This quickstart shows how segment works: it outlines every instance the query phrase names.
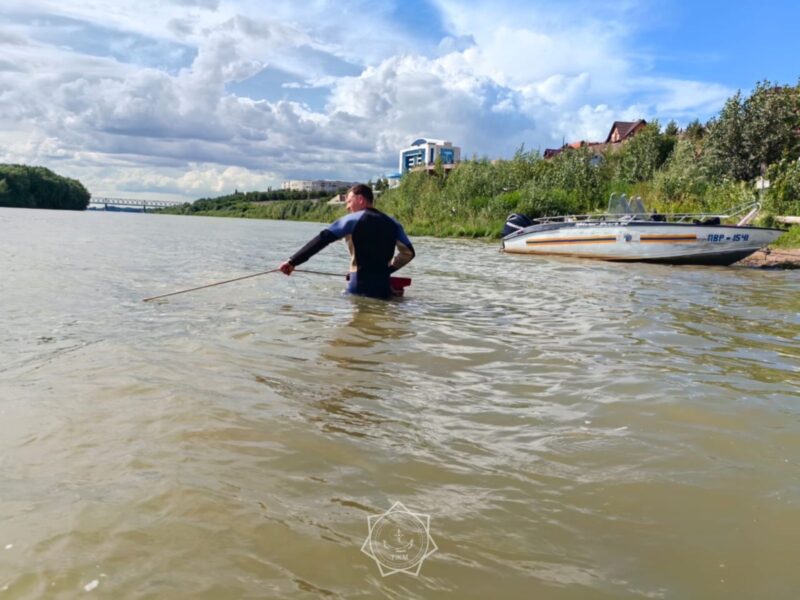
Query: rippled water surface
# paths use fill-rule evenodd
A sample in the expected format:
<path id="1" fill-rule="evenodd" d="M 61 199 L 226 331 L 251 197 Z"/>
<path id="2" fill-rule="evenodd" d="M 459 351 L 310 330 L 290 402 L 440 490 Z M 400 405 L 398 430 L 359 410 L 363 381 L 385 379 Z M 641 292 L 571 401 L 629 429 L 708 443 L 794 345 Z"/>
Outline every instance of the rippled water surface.
<path id="1" fill-rule="evenodd" d="M 404 301 L 387 303 L 345 296 L 336 277 L 270 275 L 146 304 L 141 298 L 274 267 L 321 228 L 311 224 L 109 213 L 0 210 L 0 598 L 499 598 L 586 599 L 637 598 L 798 598 L 800 576 L 800 271 L 631 265 L 501 255 L 491 243 L 415 238 L 418 257 L 404 272 L 415 280 Z M 425 561 L 417 578 L 402 572 L 385 578 L 361 548 L 368 534 L 368 516 L 384 513 L 395 501 L 430 517 L 430 534 L 439 549 Z M 339 243 L 313 259 L 305 268 L 343 272 L 346 249 Z"/>

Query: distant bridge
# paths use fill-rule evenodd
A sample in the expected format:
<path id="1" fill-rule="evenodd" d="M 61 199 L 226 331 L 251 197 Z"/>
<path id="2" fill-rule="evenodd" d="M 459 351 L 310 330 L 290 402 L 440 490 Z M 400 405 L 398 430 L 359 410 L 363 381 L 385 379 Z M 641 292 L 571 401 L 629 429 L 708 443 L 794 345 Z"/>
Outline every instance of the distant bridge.
<path id="1" fill-rule="evenodd" d="M 177 206 L 187 203 L 183 201 L 163 200 L 152 200 L 132 199 L 105 197 L 92 197 L 89 204 L 99 205 L 103 205 L 107 211 L 109 206 L 122 207 L 133 207 L 140 208 L 145 212 L 150 208 L 163 208 Z"/>

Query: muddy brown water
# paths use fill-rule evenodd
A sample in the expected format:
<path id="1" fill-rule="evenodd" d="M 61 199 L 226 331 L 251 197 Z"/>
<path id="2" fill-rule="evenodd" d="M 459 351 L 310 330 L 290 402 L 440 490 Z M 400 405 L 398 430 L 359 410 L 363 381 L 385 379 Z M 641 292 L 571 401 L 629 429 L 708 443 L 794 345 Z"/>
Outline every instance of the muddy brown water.
<path id="1" fill-rule="evenodd" d="M 549 599 L 671 598 L 796 598 L 800 584 L 800 272 L 620 264 L 501 255 L 492 243 L 415 238 L 419 256 L 403 273 L 414 278 L 405 300 L 391 303 L 348 297 L 335 277 L 275 274 L 143 305 L 140 298 L 272 268 L 321 228 L 313 224 L 93 212 L 77 213 L 0 209 L 0 598 L 526 598 Z M 429 534 L 438 549 L 424 559 L 417 577 L 403 571 L 386 577 L 363 549 L 369 522 L 397 502 L 429 520 Z M 341 272 L 347 263 L 341 243 L 314 258 L 306 267 Z"/>

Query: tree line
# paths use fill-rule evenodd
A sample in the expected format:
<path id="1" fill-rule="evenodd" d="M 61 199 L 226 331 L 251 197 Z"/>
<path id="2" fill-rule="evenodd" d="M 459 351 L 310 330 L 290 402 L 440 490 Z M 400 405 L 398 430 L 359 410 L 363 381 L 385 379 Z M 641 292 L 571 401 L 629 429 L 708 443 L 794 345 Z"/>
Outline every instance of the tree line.
<path id="1" fill-rule="evenodd" d="M 331 192 L 314 191 L 272 190 L 271 188 L 266 191 L 235 192 L 231 194 L 213 198 L 201 198 L 193 202 L 160 210 L 159 212 L 171 214 L 217 214 L 227 216 L 247 212 L 254 203 L 260 203 L 286 201 L 317 200 L 330 197 Z M 346 190 L 339 190 L 340 193 Z"/>
<path id="2" fill-rule="evenodd" d="M 49 169 L 42 167 L 36 167 L 13 164 L 0 164 L 0 206 L 10 207 L 79 210 L 85 210 L 88 206 L 91 196 L 87 189 L 77 180 L 58 175 Z"/>

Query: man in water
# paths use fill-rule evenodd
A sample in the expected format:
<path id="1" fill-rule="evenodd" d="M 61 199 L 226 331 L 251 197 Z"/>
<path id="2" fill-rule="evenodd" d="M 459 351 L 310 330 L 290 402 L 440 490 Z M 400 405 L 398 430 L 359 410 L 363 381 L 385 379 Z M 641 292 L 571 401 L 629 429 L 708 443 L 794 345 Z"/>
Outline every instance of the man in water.
<path id="1" fill-rule="evenodd" d="M 347 243 L 351 258 L 347 290 L 351 293 L 386 299 L 391 297 L 390 275 L 413 259 L 415 255 L 413 247 L 402 227 L 397 221 L 374 208 L 372 189 L 362 183 L 349 188 L 346 198 L 346 204 L 349 214 L 337 220 L 278 267 L 284 274 L 290 275 L 296 267 L 305 262 L 332 242 L 344 238 Z"/>

